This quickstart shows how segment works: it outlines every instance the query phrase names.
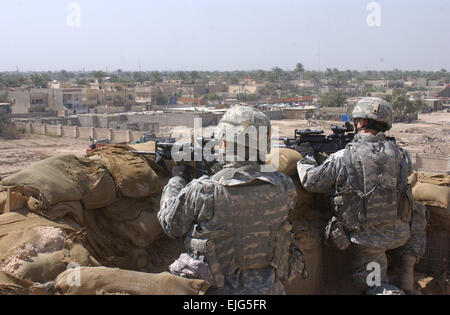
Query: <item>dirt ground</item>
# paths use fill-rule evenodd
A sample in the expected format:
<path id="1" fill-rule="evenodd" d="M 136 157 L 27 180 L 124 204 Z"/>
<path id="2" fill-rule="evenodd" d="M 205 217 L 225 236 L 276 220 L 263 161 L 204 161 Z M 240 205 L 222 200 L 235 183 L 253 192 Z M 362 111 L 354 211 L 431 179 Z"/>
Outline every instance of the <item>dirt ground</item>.
<path id="1" fill-rule="evenodd" d="M 85 140 L 65 138 L 52 137 L 36 135 L 20 135 L 20 139 L 7 140 L 0 138 L 0 178 L 17 172 L 26 167 L 32 164 L 52 156 L 66 154 L 83 155 L 86 151 L 87 146 L 90 144 L 89 140 Z"/>

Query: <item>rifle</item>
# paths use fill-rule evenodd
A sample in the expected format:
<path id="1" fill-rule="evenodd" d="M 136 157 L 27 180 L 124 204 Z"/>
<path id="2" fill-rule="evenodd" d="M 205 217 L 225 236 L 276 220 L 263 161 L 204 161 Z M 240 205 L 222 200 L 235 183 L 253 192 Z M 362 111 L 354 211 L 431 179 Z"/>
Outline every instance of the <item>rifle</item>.
<path id="1" fill-rule="evenodd" d="M 294 138 L 278 138 L 283 141 L 285 145 L 278 145 L 278 147 L 290 148 L 297 151 L 296 147 L 302 143 L 309 142 L 313 148 L 315 152 L 322 152 L 329 155 L 345 148 L 348 143 L 352 142 L 355 135 L 353 125 L 348 122 L 346 122 L 344 126 L 331 126 L 332 134 L 328 135 L 324 135 L 324 130 L 312 130 L 308 129 L 302 130 L 295 129 Z"/>
<path id="2" fill-rule="evenodd" d="M 156 141 L 155 144 L 155 152 L 131 150 L 131 153 L 139 155 L 150 155 L 155 156 L 155 163 L 162 167 L 165 171 L 169 172 L 165 160 L 175 161 L 177 163 L 188 163 L 194 161 L 195 165 L 196 177 L 198 178 L 204 175 L 209 175 L 213 173 L 212 168 L 217 161 L 214 145 L 216 141 L 212 138 L 206 138 L 202 137 L 197 139 L 197 143 L 202 146 L 192 146 L 191 143 Z"/>

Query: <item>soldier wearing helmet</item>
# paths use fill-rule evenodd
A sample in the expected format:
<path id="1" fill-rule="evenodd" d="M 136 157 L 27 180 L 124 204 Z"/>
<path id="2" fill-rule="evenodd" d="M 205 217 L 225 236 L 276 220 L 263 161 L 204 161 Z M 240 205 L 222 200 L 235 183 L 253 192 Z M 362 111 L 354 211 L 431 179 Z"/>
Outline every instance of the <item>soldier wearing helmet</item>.
<path id="1" fill-rule="evenodd" d="M 235 106 L 226 112 L 216 128 L 214 137 L 220 150 L 223 168 L 211 177 L 205 176 L 190 182 L 184 171 L 179 167 L 174 168 L 173 175 L 163 192 L 158 218 L 167 236 L 184 239 L 187 252 L 170 266 L 171 272 L 180 276 L 205 279 L 212 285 L 207 294 L 284 294 L 284 288 L 281 281 L 289 281 L 304 271 L 303 256 L 293 243 L 293 234 L 290 224 L 287 220 L 288 212 L 294 208 L 297 196 L 294 184 L 289 177 L 279 172 L 264 172 L 260 169 L 264 160 L 259 156 L 264 156 L 270 148 L 270 122 L 267 116 L 261 112 L 252 108 L 243 106 Z"/>
<path id="2" fill-rule="evenodd" d="M 344 149 L 332 154 L 322 165 L 317 166 L 312 148 L 308 144 L 299 149 L 305 158 L 298 163 L 298 172 L 302 186 L 307 190 L 315 192 L 330 193 L 334 216 L 326 229 L 327 242 L 332 243 L 341 250 L 351 246 L 352 252 L 352 273 L 355 284 L 368 293 L 382 293 L 388 291 L 401 291 L 388 283 L 386 251 L 393 250 L 394 255 L 400 256 L 402 272 L 398 286 L 408 293 L 414 293 L 413 280 L 413 267 L 424 253 L 425 243 L 426 208 L 418 204 L 414 204 L 407 179 L 413 170 L 408 152 L 398 146 L 393 139 L 387 137 L 384 132 L 392 128 L 393 117 L 391 107 L 383 99 L 370 97 L 360 100 L 356 105 L 352 114 L 357 132 L 353 141 Z"/>

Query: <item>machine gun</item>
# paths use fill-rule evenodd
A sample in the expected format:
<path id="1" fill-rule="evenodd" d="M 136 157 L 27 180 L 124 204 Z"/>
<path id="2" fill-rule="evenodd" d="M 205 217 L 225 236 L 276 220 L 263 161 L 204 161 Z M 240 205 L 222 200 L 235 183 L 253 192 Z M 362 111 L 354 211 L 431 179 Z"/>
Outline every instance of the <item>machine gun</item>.
<path id="1" fill-rule="evenodd" d="M 217 158 L 214 146 L 216 141 L 212 138 L 206 138 L 202 137 L 197 139 L 197 143 L 201 146 L 190 144 L 192 143 L 155 141 L 155 152 L 143 151 L 138 151 L 134 150 L 129 152 L 139 155 L 150 155 L 155 156 L 155 162 L 169 173 L 165 160 L 169 160 L 190 165 L 191 162 L 195 162 L 196 177 L 198 178 L 204 175 L 209 175 L 213 172 L 212 168 L 217 161 Z"/>
<path id="2" fill-rule="evenodd" d="M 347 121 L 344 126 L 331 126 L 332 134 L 328 135 L 324 135 L 324 130 L 312 130 L 308 129 L 302 130 L 295 129 L 294 138 L 278 138 L 283 141 L 284 145 L 277 146 L 291 149 L 296 150 L 297 146 L 303 143 L 309 142 L 313 148 L 315 152 L 323 152 L 329 155 L 345 148 L 348 143 L 352 142 L 355 135 L 353 125 Z"/>

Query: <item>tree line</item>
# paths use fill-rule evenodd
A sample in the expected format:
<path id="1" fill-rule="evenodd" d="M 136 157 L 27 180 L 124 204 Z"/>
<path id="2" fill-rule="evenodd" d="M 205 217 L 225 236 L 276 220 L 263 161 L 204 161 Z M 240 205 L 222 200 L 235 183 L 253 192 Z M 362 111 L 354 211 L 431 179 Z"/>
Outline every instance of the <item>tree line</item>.
<path id="1" fill-rule="evenodd" d="M 339 91 L 348 81 L 361 82 L 368 80 L 406 80 L 406 78 L 424 78 L 432 80 L 445 80 L 448 84 L 450 80 L 450 74 L 445 68 L 438 71 L 403 71 L 396 69 L 389 71 L 374 71 L 340 70 L 336 68 L 328 68 L 324 71 L 306 71 L 302 64 L 298 63 L 294 69 L 283 69 L 277 66 L 269 70 L 261 70 L 210 71 L 124 71 L 120 69 L 110 72 L 98 70 L 85 72 L 81 71 L 76 72 L 63 70 L 59 71 L 35 72 L 0 72 L 0 88 L 11 88 L 24 86 L 38 88 L 48 87 L 48 82 L 53 80 L 64 81 L 71 81 L 80 85 L 87 85 L 95 79 L 102 80 L 106 78 L 112 83 L 161 82 L 165 80 L 179 80 L 187 84 L 198 82 L 206 83 L 215 80 L 221 80 L 233 84 L 238 84 L 242 80 L 248 78 L 258 81 L 264 81 L 272 83 L 279 83 L 302 79 L 310 80 L 318 84 L 324 80 L 331 86 L 335 86 Z"/>

